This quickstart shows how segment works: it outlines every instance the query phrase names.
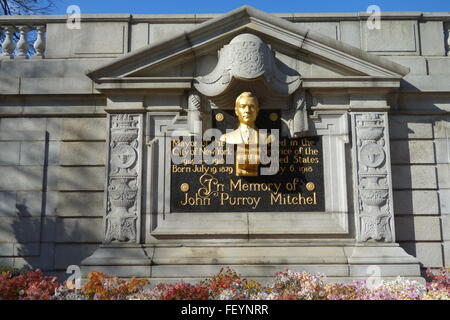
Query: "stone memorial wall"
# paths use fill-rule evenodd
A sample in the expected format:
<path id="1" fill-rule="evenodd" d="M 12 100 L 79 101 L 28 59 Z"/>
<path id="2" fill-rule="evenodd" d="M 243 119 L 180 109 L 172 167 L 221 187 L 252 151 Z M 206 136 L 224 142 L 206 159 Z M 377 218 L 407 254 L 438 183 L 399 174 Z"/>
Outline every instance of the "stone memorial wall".
<path id="1" fill-rule="evenodd" d="M 325 273 L 330 279 L 360 279 L 368 276 L 369 266 L 379 266 L 382 278 L 405 277 L 420 278 L 425 268 L 450 266 L 450 74 L 449 41 L 450 15 L 446 13 L 388 12 L 382 14 L 381 29 L 367 29 L 367 13 L 329 14 L 272 14 L 246 6 L 224 14 L 198 15 L 82 15 L 80 29 L 68 29 L 65 16 L 0 17 L 0 26 L 6 31 L 0 55 L 0 265 L 37 267 L 64 278 L 69 265 L 79 265 L 84 273 L 95 269 L 124 277 L 141 276 L 156 281 L 180 279 L 199 279 L 230 265 L 246 277 L 263 279 L 285 268 Z M 254 167 L 240 166 L 242 153 L 238 145 L 221 141 L 221 136 L 240 128 L 235 106 L 236 98 L 245 91 L 257 97 L 259 111 L 254 127 L 277 137 L 278 145 L 266 147 L 267 156 L 279 155 Z M 25 43 L 31 29 L 39 35 L 34 43 Z M 277 172 L 267 175 L 262 172 L 276 164 Z M 216 138 L 204 137 L 210 130 L 216 130 Z M 23 41 L 17 42 L 12 35 L 16 32 Z M 186 154 L 191 156 L 180 162 L 175 160 Z M 255 175 L 241 175 L 241 169 Z"/>

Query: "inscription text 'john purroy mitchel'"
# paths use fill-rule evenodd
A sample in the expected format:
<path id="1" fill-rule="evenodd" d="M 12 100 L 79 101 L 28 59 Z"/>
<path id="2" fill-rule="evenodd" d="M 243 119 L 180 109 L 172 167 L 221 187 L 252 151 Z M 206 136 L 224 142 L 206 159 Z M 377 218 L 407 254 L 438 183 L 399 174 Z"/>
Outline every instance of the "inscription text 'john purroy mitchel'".
<path id="1" fill-rule="evenodd" d="M 254 124 L 259 112 L 258 100 L 248 92 L 238 96 L 235 112 L 239 120 L 239 127 L 233 131 L 228 130 L 232 125 L 226 125 L 228 134 L 222 134 L 219 139 L 212 141 L 204 141 L 190 137 L 174 137 L 171 142 L 172 156 L 185 157 L 181 163 L 172 161 L 171 168 L 171 212 L 226 212 L 241 211 L 273 212 L 324 211 L 325 206 L 324 199 L 322 142 L 320 137 L 283 138 L 273 141 L 279 136 L 271 134 L 272 130 L 262 134 Z M 264 143 L 278 142 L 278 148 L 274 151 L 269 146 L 265 149 L 272 162 L 276 162 L 278 170 L 268 175 L 260 174 L 264 168 L 262 164 Z M 278 114 L 271 109 L 261 113 L 259 124 L 276 130 L 279 125 Z M 223 130 L 226 113 L 221 110 L 215 117 L 222 125 L 217 127 Z"/>

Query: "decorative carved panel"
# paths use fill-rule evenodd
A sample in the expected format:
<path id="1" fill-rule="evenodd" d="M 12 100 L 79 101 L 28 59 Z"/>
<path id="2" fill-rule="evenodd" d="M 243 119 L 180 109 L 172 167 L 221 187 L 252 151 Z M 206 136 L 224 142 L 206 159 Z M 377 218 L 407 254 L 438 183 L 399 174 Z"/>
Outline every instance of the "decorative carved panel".
<path id="1" fill-rule="evenodd" d="M 226 107 L 233 104 L 236 97 L 241 93 L 245 91 L 250 91 L 257 95 L 262 102 L 262 105 L 279 105 L 283 103 L 286 97 L 293 94 L 301 86 L 302 80 L 299 73 L 276 59 L 274 50 L 257 36 L 249 33 L 243 33 L 232 39 L 229 44 L 222 47 L 219 52 L 217 65 L 211 73 L 203 76 L 196 77 L 194 81 L 195 88 L 203 95 L 212 99 L 214 103 L 222 107 Z"/>
<path id="2" fill-rule="evenodd" d="M 394 242 L 394 225 L 391 176 L 389 149 L 389 142 L 387 118 L 386 113 L 380 112 L 369 112 L 365 113 L 352 113 L 353 141 L 354 175 L 355 179 L 355 191 L 356 201 L 355 205 L 357 234 L 357 240 L 363 242 L 370 240 L 377 241 Z"/>
<path id="3" fill-rule="evenodd" d="M 105 243 L 113 241 L 126 242 L 139 242 L 140 207 L 141 187 L 140 188 L 141 170 L 142 115 L 136 114 L 111 114 L 109 117 L 109 140 L 108 171 L 106 194 Z"/>

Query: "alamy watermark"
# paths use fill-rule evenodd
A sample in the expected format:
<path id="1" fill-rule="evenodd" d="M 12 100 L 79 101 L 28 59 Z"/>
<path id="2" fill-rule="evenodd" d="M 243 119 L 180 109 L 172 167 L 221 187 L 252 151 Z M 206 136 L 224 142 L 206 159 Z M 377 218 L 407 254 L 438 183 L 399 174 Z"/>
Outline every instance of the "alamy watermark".
<path id="1" fill-rule="evenodd" d="M 68 15 L 67 22 L 66 20 L 66 25 L 69 30 L 77 30 L 81 29 L 81 10 L 79 6 L 77 5 L 71 5 L 67 7 L 66 12 Z"/>
<path id="2" fill-rule="evenodd" d="M 67 267 L 66 273 L 70 275 L 66 281 L 66 287 L 69 289 L 75 289 L 77 290 L 81 288 L 81 281 L 82 275 L 80 267 L 77 265 L 71 265 Z"/>
<path id="3" fill-rule="evenodd" d="M 379 6 L 375 5 L 371 5 L 367 8 L 366 12 L 370 14 L 369 18 L 367 20 L 366 25 L 369 30 L 377 30 L 381 29 L 381 10 Z"/>
<path id="4" fill-rule="evenodd" d="M 261 164 L 261 175 L 273 175 L 279 172 L 279 145 L 280 135 L 278 129 L 259 129 L 254 132 L 258 135 L 257 144 L 233 144 L 220 141 L 222 133 L 219 129 L 210 128 L 201 135 L 187 136 L 180 135 L 180 132 L 174 131 L 171 136 L 171 146 L 172 148 L 171 157 L 173 164 L 178 165 L 200 165 L 204 164 L 209 165 L 215 165 L 222 164 L 231 165 L 235 164 L 235 159 L 236 155 L 244 155 L 248 164 Z M 227 129 L 226 134 L 231 133 L 235 130 Z M 270 135 L 270 144 L 266 141 Z"/>
<path id="5" fill-rule="evenodd" d="M 381 270 L 379 266 L 375 265 L 370 265 L 366 270 L 366 274 L 370 276 L 366 279 L 366 287 L 369 289 L 374 289 L 378 287 L 382 284 Z"/>

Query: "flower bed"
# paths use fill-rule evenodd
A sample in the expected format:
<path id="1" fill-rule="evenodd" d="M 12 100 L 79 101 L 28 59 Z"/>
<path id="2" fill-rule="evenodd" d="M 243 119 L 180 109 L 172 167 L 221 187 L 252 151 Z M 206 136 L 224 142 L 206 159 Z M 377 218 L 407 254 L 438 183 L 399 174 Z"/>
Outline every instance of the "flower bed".
<path id="1" fill-rule="evenodd" d="M 430 281 L 425 286 L 415 281 L 406 280 L 399 277 L 392 281 L 382 281 L 377 287 L 367 288 L 365 281 L 356 281 L 349 283 L 327 283 L 323 275 L 314 275 L 304 272 L 295 272 L 288 270 L 276 273 L 272 282 L 265 286 L 254 280 L 244 279 L 230 268 L 224 269 L 214 276 L 196 284 L 181 282 L 173 284 L 159 284 L 150 288 L 146 279 L 133 278 L 129 280 L 120 279 L 97 272 L 91 272 L 88 276 L 88 280 L 80 289 L 73 289 L 65 283 L 61 284 L 55 277 L 46 276 L 39 270 L 26 270 L 22 271 L 0 268 L 0 300 L 141 300 L 236 300 L 240 299 L 257 300 L 432 300 L 441 299 L 450 300 L 450 279 L 444 267 L 436 275 L 428 271 L 427 275 Z"/>

